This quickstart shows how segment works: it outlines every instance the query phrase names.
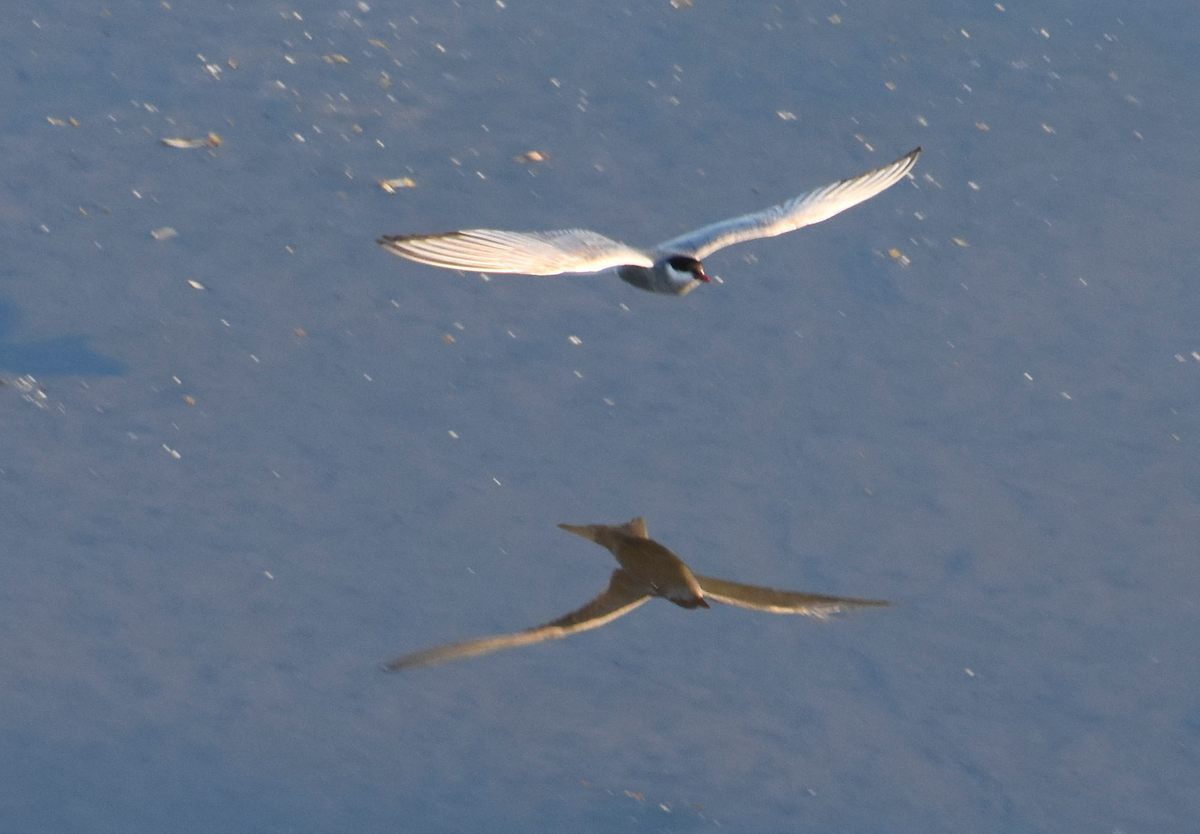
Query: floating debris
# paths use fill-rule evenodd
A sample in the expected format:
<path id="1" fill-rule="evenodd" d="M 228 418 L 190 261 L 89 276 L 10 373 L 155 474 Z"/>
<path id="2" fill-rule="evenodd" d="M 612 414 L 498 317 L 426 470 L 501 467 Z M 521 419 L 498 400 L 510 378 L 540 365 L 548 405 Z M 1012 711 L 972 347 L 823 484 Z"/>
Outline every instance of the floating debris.
<path id="1" fill-rule="evenodd" d="M 182 137 L 161 138 L 161 143 L 169 147 L 179 149 L 193 149 L 205 147 L 218 147 L 222 144 L 222 140 L 216 133 L 210 132 L 206 138 L 202 139 L 197 139 Z"/>
<path id="2" fill-rule="evenodd" d="M 65 120 L 57 117 L 48 116 L 47 121 L 54 126 L 65 126 L 80 127 L 80 123 L 75 118 L 71 117 Z"/>
<path id="3" fill-rule="evenodd" d="M 17 376 L 13 381 L 15 387 L 21 394 L 23 399 L 41 409 L 48 409 L 47 401 L 48 397 L 43 387 L 31 375 Z"/>
<path id="4" fill-rule="evenodd" d="M 412 177 L 405 177 L 388 179 L 378 181 L 379 186 L 386 192 L 390 194 L 395 193 L 396 189 L 415 188 L 416 184 Z"/>
<path id="5" fill-rule="evenodd" d="M 548 152 L 534 150 L 513 156 L 514 161 L 521 163 L 534 163 L 547 161 L 551 158 Z"/>
<path id="6" fill-rule="evenodd" d="M 163 227 L 151 231 L 151 235 L 155 240 L 160 241 L 168 240 L 177 236 L 178 236 L 178 232 L 174 229 L 170 227 Z"/>

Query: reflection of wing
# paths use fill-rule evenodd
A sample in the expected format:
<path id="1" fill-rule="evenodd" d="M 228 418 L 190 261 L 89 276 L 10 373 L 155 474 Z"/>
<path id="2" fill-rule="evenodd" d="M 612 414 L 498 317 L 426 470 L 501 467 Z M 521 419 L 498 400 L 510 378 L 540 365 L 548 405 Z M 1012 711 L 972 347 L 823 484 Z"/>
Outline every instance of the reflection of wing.
<path id="1" fill-rule="evenodd" d="M 824 618 L 830 614 L 852 608 L 889 606 L 888 601 L 838 597 L 780 590 L 731 582 L 704 576 L 696 575 L 704 596 L 718 602 L 756 610 L 783 614 L 792 613 Z"/>
<path id="2" fill-rule="evenodd" d="M 531 233 L 481 229 L 473 229 L 439 234 L 385 236 L 376 241 L 396 254 L 414 261 L 438 267 L 461 270 L 538 275 L 594 272 L 622 265 L 653 266 L 653 261 L 644 253 L 594 232 L 577 229 Z"/>
<path id="3" fill-rule="evenodd" d="M 661 253 L 686 254 L 701 260 L 714 252 L 739 242 L 775 236 L 823 221 L 884 191 L 908 174 L 922 150 L 918 148 L 890 164 L 863 174 L 807 192 L 779 205 L 754 213 L 714 223 L 656 246 Z"/>
<path id="4" fill-rule="evenodd" d="M 397 671 L 491 653 L 502 649 L 516 647 L 553 639 L 559 639 L 575 633 L 599 627 L 629 612 L 649 599 L 650 591 L 644 584 L 636 581 L 624 569 L 617 569 L 613 574 L 606 590 L 582 608 L 544 625 L 512 634 L 480 638 L 435 647 L 396 658 L 382 667 L 385 671 Z"/>

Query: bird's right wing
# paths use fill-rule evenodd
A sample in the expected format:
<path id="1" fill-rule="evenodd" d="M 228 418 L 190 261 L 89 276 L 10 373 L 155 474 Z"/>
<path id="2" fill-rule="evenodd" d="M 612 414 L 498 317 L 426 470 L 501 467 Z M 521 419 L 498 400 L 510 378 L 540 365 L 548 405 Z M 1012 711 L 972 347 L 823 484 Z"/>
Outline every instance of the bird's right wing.
<path id="1" fill-rule="evenodd" d="M 516 232 L 479 229 L 434 234 L 383 236 L 377 242 L 393 253 L 417 262 L 443 268 L 490 273 L 507 273 L 533 275 L 553 275 L 565 273 L 589 273 L 623 265 L 654 266 L 648 254 L 594 232 L 576 229 L 542 232 Z"/>
<path id="2" fill-rule="evenodd" d="M 888 601 L 838 597 L 782 590 L 749 585 L 703 576 L 697 574 L 696 578 L 705 597 L 721 603 L 772 613 L 805 615 L 823 619 L 831 614 L 853 608 L 872 607 L 882 607 L 890 605 Z"/>
<path id="3" fill-rule="evenodd" d="M 882 192 L 896 183 L 910 172 L 921 152 L 919 147 L 903 157 L 883 167 L 802 194 L 786 202 L 761 211 L 711 224 L 656 246 L 659 252 L 671 254 L 687 254 L 701 261 L 714 252 L 739 242 L 775 236 L 826 220 Z"/>
<path id="4" fill-rule="evenodd" d="M 616 569 L 606 590 L 582 608 L 544 625 L 512 634 L 491 636 L 438 646 L 398 657 L 381 667 L 386 671 L 397 671 L 492 653 L 496 651 L 569 636 L 573 634 L 602 626 L 638 607 L 650 598 L 650 591 L 644 584 L 636 581 L 624 569 Z"/>

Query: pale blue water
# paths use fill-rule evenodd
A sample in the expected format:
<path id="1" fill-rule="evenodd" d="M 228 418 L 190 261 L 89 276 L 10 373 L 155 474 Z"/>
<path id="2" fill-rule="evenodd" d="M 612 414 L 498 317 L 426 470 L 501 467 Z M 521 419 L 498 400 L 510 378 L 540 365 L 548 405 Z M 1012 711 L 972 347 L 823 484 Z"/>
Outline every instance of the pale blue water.
<path id="1" fill-rule="evenodd" d="M 799 4 L 574 6 L 487 2 L 253 6 L 10 4 L 0 14 L 2 128 L 0 335 L 0 568 L 0 817 L 8 831 L 696 831 L 1182 831 L 1200 814 L 1196 532 L 1200 516 L 1200 298 L 1194 285 L 1198 101 L 1195 15 L 1184 4 L 1149 15 L 1112 2 L 1028 8 L 942 1 L 885 10 Z M 582 226 L 643 245 L 885 163 L 920 144 L 916 178 L 819 227 L 722 251 L 706 263 L 724 281 L 680 299 L 653 297 L 612 279 L 463 276 L 406 263 L 374 245 L 378 234 L 478 226 L 530 229 Z M 623 522 L 636 515 L 698 571 L 753 583 L 894 600 L 896 606 L 823 623 L 722 608 L 690 613 L 658 601 L 601 630 L 560 642 L 400 676 L 377 672 L 380 661 L 438 642 L 529 626 L 563 614 L 601 590 L 614 563 L 605 551 L 556 529 L 557 522 Z M 177 151 L 159 140 L 212 133 L 221 146 Z M 416 185 L 387 195 L 376 181 L 407 175 Z M 551 159 L 531 166 L 512 157 L 536 148 Z"/>

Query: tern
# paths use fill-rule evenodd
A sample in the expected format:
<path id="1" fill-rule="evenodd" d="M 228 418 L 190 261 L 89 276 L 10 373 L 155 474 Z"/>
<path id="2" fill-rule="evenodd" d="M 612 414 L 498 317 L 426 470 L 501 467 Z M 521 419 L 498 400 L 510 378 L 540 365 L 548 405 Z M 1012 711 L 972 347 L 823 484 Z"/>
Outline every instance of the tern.
<path id="1" fill-rule="evenodd" d="M 823 619 L 833 613 L 855 608 L 889 606 L 888 601 L 829 596 L 752 586 L 695 574 L 674 552 L 648 537 L 645 520 L 640 517 L 620 526 L 597 524 L 582 526 L 559 524 L 561 528 L 595 542 L 610 550 L 621 566 L 613 572 L 608 586 L 601 594 L 581 608 L 549 623 L 516 633 L 485 637 L 441 645 L 398 657 L 381 667 L 387 671 L 397 671 L 487 654 L 497 651 L 565 637 L 602 626 L 628 613 L 653 597 L 663 597 L 685 609 L 708 608 L 708 600 L 755 610 L 781 614 L 800 614 Z"/>
<path id="2" fill-rule="evenodd" d="M 577 229 L 531 232 L 473 229 L 431 234 L 383 236 L 377 242 L 393 253 L 413 261 L 442 268 L 476 272 L 545 275 L 614 271 L 622 280 L 641 289 L 662 294 L 683 295 L 710 279 L 701 261 L 714 252 L 740 242 L 780 235 L 827 219 L 877 195 L 905 177 L 914 166 L 921 152 L 919 147 L 887 166 L 804 193 L 786 202 L 761 211 L 717 222 L 670 240 L 648 250 L 631 247 L 592 231 Z"/>

